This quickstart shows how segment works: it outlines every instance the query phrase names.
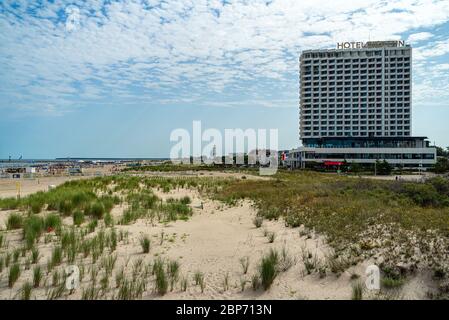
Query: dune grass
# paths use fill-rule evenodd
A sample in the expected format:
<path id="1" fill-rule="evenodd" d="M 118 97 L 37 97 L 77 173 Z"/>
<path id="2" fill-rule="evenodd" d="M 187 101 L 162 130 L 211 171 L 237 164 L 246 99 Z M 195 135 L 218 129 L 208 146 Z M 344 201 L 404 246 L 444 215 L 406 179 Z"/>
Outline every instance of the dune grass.
<path id="1" fill-rule="evenodd" d="M 151 242 L 148 236 L 144 235 L 146 236 L 142 236 L 140 240 L 140 243 L 143 253 L 149 253 L 150 249 L 150 246 Z"/>
<path id="2" fill-rule="evenodd" d="M 8 281 L 8 287 L 11 288 L 14 286 L 15 282 L 19 279 L 21 272 L 20 267 L 18 263 L 15 263 L 10 267 Z"/>
<path id="3" fill-rule="evenodd" d="M 271 179 L 262 181 L 250 180 L 234 180 L 222 185 L 220 189 L 213 194 L 214 198 L 228 204 L 236 203 L 240 199 L 253 200 L 260 216 L 266 219 L 276 219 L 283 218 L 287 226 L 296 227 L 304 225 L 306 229 L 326 237 L 327 242 L 334 248 L 337 256 L 347 256 L 348 261 L 336 260 L 334 266 L 337 273 L 355 262 L 348 258 L 352 256 L 369 257 L 377 248 L 368 245 L 366 240 L 380 241 L 383 247 L 392 249 L 400 246 L 403 254 L 388 258 L 394 259 L 411 256 L 404 252 L 417 245 L 422 252 L 428 252 L 430 258 L 425 261 L 438 260 L 444 264 L 446 260 L 444 251 L 435 249 L 431 254 L 426 248 L 435 237 L 449 246 L 449 180 L 441 178 L 432 179 L 424 183 L 416 183 L 400 181 L 382 181 L 332 175 L 306 171 L 288 172 L 281 171 Z M 412 242 L 415 237 L 420 240 Z M 401 241 L 397 241 L 400 234 Z"/>
<path id="4" fill-rule="evenodd" d="M 278 268 L 279 260 L 279 255 L 277 251 L 273 249 L 271 249 L 268 254 L 262 257 L 259 268 L 259 277 L 264 290 L 268 290 L 271 286 L 274 280 L 279 272 Z"/>

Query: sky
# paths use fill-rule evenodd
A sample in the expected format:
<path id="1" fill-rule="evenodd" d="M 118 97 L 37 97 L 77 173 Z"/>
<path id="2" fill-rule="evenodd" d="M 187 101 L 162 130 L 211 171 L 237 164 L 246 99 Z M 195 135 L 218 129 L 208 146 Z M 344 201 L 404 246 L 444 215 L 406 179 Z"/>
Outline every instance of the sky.
<path id="1" fill-rule="evenodd" d="M 288 149 L 299 146 L 298 57 L 303 49 L 336 48 L 336 43 L 344 41 L 404 40 L 413 46 L 413 66 L 412 135 L 429 137 L 430 141 L 444 147 L 449 146 L 449 1 L 413 0 L 376 1 L 372 0 L 263 0 L 226 0 L 52 1 L 17 1 L 1 0 L 0 5 L 0 158 L 111 157 L 167 157 L 173 144 L 169 134 L 178 127 L 192 131 L 192 121 L 200 119 L 203 128 L 279 129 L 279 148 Z"/>

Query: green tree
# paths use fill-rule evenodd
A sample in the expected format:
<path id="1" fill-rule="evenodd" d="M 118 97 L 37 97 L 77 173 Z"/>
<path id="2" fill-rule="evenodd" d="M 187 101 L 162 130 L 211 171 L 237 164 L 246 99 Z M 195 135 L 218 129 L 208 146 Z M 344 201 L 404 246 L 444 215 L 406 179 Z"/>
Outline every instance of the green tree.
<path id="1" fill-rule="evenodd" d="M 435 146 L 437 152 L 437 156 L 440 157 L 449 157 L 449 147 L 448 147 L 445 149 L 441 147 L 437 146 Z"/>
<path id="2" fill-rule="evenodd" d="M 390 175 L 392 171 L 392 166 L 385 160 L 382 161 L 376 160 L 377 172 L 377 174 L 382 175 Z"/>
<path id="3" fill-rule="evenodd" d="M 442 173 L 449 172 L 449 159 L 445 157 L 438 157 L 435 165 L 434 170 L 436 173 Z"/>

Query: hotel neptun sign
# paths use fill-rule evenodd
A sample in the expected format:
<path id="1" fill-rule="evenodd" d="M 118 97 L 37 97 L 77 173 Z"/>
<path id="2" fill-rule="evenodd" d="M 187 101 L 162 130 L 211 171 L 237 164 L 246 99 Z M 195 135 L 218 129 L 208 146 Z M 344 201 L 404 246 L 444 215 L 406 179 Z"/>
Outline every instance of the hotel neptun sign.
<path id="1" fill-rule="evenodd" d="M 399 40 L 397 41 L 380 41 L 358 42 L 341 42 L 337 43 L 337 49 L 359 49 L 372 48 L 393 47 L 404 47 L 405 45 L 405 41 Z"/>

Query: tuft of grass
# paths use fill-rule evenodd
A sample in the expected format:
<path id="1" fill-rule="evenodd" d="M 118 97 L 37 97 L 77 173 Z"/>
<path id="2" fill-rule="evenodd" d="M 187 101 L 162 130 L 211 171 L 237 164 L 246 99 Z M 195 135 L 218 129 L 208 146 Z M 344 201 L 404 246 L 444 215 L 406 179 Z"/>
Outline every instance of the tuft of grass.
<path id="1" fill-rule="evenodd" d="M 183 277 L 180 281 L 181 290 L 184 292 L 187 290 L 188 284 L 188 279 L 185 277 Z"/>
<path id="2" fill-rule="evenodd" d="M 279 269 L 281 272 L 285 272 L 291 268 L 295 263 L 295 261 L 289 254 L 286 248 L 284 246 L 281 251 L 279 262 Z"/>
<path id="3" fill-rule="evenodd" d="M 8 286 L 10 288 L 12 288 L 17 280 L 19 279 L 21 273 L 19 264 L 17 263 L 16 263 L 11 266 L 9 271 Z"/>
<path id="4" fill-rule="evenodd" d="M 271 249 L 267 255 L 263 256 L 260 265 L 259 269 L 260 279 L 264 290 L 268 290 L 272 284 L 278 273 L 279 254 L 275 249 Z"/>
<path id="5" fill-rule="evenodd" d="M 151 243 L 149 237 L 145 235 L 140 240 L 140 244 L 142 248 L 143 253 L 149 253 L 150 249 L 150 245 Z"/>
<path id="6" fill-rule="evenodd" d="M 257 291 L 260 287 L 260 278 L 258 274 L 254 274 L 251 279 L 251 283 L 253 291 Z"/>
<path id="7" fill-rule="evenodd" d="M 387 288 L 388 289 L 392 289 L 401 287 L 404 283 L 405 282 L 404 278 L 400 277 L 399 278 L 391 277 L 385 276 L 387 277 L 382 277 L 381 282 L 383 287 Z"/>
<path id="8" fill-rule="evenodd" d="M 22 227 L 23 223 L 23 217 L 19 214 L 15 213 L 11 213 L 8 217 L 6 224 L 8 230 L 19 229 Z"/>
<path id="9" fill-rule="evenodd" d="M 60 228 L 62 224 L 62 221 L 60 216 L 56 214 L 51 213 L 46 216 L 44 221 L 45 229 L 48 231 L 52 230 L 56 230 Z"/>
<path id="10" fill-rule="evenodd" d="M 179 262 L 174 260 L 175 261 L 169 261 L 167 265 L 167 270 L 168 276 L 170 280 L 170 290 L 173 291 L 174 287 L 174 285 L 178 282 L 179 278 L 179 272 L 180 266 Z"/>
<path id="11" fill-rule="evenodd" d="M 33 269 L 33 284 L 34 288 L 38 288 L 40 285 L 41 281 L 43 277 L 43 273 L 41 267 L 39 266 L 35 266 Z"/>
<path id="12" fill-rule="evenodd" d="M 159 295 L 165 295 L 168 289 L 168 281 L 167 276 L 163 267 L 162 265 L 162 267 L 158 267 L 155 272 L 155 284 L 156 290 Z"/>
<path id="13" fill-rule="evenodd" d="M 53 249 L 51 259 L 51 264 L 53 267 L 61 264 L 63 255 L 62 250 L 63 249 L 59 246 L 58 246 Z"/>
<path id="14" fill-rule="evenodd" d="M 194 277 L 195 285 L 199 285 L 201 289 L 202 294 L 203 293 L 205 288 L 205 284 L 204 275 L 201 271 L 197 271 L 194 273 Z"/>
<path id="15" fill-rule="evenodd" d="M 77 226 L 79 226 L 84 222 L 85 218 L 84 213 L 80 210 L 78 209 L 74 211 L 72 215 L 73 220 L 73 224 Z"/>
<path id="16" fill-rule="evenodd" d="M 240 284 L 241 292 L 244 292 L 246 285 L 247 281 L 246 279 L 242 277 L 241 279 L 240 277 Z"/>
<path id="17" fill-rule="evenodd" d="M 107 227 L 112 227 L 114 224 L 114 220 L 110 212 L 106 212 L 104 216 L 104 222 Z"/>
<path id="18" fill-rule="evenodd" d="M 256 228 L 260 228 L 262 226 L 263 222 L 263 217 L 259 216 L 256 216 L 253 220 L 253 224 L 254 224 Z"/>
<path id="19" fill-rule="evenodd" d="M 87 213 L 95 219 L 102 219 L 106 211 L 104 206 L 102 202 L 100 201 L 94 201 L 90 206 L 87 211 Z"/>
<path id="20" fill-rule="evenodd" d="M 17 263 L 20 256 L 20 249 L 18 248 L 14 250 L 13 253 L 13 263 Z"/>
<path id="21" fill-rule="evenodd" d="M 90 221 L 88 225 L 88 231 L 89 233 L 93 233 L 95 230 L 98 224 L 98 222 L 95 218 L 94 220 Z"/>
<path id="22" fill-rule="evenodd" d="M 20 291 L 21 299 L 24 300 L 30 300 L 31 296 L 31 294 L 33 287 L 31 283 L 27 281 L 22 286 Z"/>
<path id="23" fill-rule="evenodd" d="M 268 239 L 269 243 L 273 243 L 275 239 L 276 235 L 274 232 L 270 232 L 269 234 L 268 232 Z"/>
<path id="24" fill-rule="evenodd" d="M 54 270 L 52 274 L 52 286 L 55 287 L 59 285 L 60 283 L 60 278 L 61 278 L 60 274 L 58 270 Z"/>
<path id="25" fill-rule="evenodd" d="M 180 199 L 180 203 L 187 205 L 191 203 L 191 200 L 189 196 L 184 196 L 184 197 Z"/>
<path id="26" fill-rule="evenodd" d="M 5 255 L 4 261 L 5 263 L 5 267 L 9 267 L 11 260 L 11 253 L 9 252 L 8 251 Z"/>
<path id="27" fill-rule="evenodd" d="M 226 273 L 223 280 L 223 289 L 224 291 L 228 291 L 229 289 L 229 272 L 226 272 Z"/>
<path id="28" fill-rule="evenodd" d="M 308 250 L 304 248 L 302 250 L 302 260 L 307 274 L 310 274 L 316 270 L 319 264 L 317 256 L 313 254 Z"/>
<path id="29" fill-rule="evenodd" d="M 31 260 L 32 264 L 36 264 L 38 262 L 40 253 L 38 249 L 34 247 L 33 247 L 31 251 L 31 258 L 32 258 Z"/>
<path id="30" fill-rule="evenodd" d="M 363 298 L 363 285 L 361 281 L 357 281 L 353 283 L 352 288 L 352 295 L 351 299 L 354 300 L 362 300 Z"/>
<path id="31" fill-rule="evenodd" d="M 240 260 L 240 263 L 242 267 L 243 274 L 247 274 L 248 268 L 249 268 L 250 260 L 248 256 L 244 257 L 243 256 Z"/>

